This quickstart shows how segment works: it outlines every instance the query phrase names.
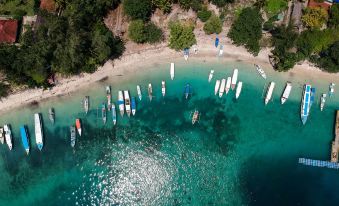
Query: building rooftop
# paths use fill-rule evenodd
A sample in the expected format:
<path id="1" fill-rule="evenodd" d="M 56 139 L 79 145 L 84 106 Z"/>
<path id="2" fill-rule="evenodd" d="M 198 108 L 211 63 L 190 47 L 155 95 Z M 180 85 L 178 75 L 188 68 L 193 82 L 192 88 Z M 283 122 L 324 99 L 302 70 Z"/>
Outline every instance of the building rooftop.
<path id="1" fill-rule="evenodd" d="M 56 11 L 56 5 L 55 0 L 40 0 L 40 9 L 42 9 L 46 10 L 50 12 L 52 12 Z"/>
<path id="2" fill-rule="evenodd" d="M 11 19 L 0 19 L 0 43 L 13 43 L 15 42 L 17 38 L 18 22 L 17 20 Z"/>
<path id="3" fill-rule="evenodd" d="M 314 8 L 319 7 L 325 9 L 327 11 L 330 9 L 331 5 L 331 3 L 326 1 L 325 1 L 321 3 L 317 2 L 314 0 L 309 0 L 308 5 L 309 8 Z"/>

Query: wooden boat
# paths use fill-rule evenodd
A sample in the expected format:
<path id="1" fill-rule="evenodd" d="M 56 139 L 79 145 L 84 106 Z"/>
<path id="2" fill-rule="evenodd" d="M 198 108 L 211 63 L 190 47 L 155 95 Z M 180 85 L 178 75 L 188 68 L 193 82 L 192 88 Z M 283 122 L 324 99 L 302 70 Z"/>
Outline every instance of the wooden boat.
<path id="1" fill-rule="evenodd" d="M 53 125 L 55 122 L 55 115 L 54 108 L 49 108 L 49 118 Z"/>
<path id="2" fill-rule="evenodd" d="M 232 79 L 231 77 L 228 77 L 226 83 L 225 89 L 225 93 L 228 94 L 229 90 L 231 89 L 231 85 Z"/>
<path id="3" fill-rule="evenodd" d="M 27 155 L 29 154 L 30 150 L 29 138 L 26 126 L 24 125 L 25 126 L 21 126 L 20 129 L 21 136 L 23 145 Z"/>
<path id="4" fill-rule="evenodd" d="M 189 99 L 188 98 L 191 93 L 191 88 L 190 84 L 187 83 L 185 87 L 185 93 L 184 91 L 185 99 Z"/>
<path id="5" fill-rule="evenodd" d="M 290 94 L 292 87 L 292 86 L 291 82 L 287 82 L 283 93 L 281 97 L 281 104 L 284 104 L 287 100 Z"/>
<path id="6" fill-rule="evenodd" d="M 327 94 L 323 93 L 321 97 L 320 105 L 320 109 L 322 112 L 326 101 Z"/>
<path id="7" fill-rule="evenodd" d="M 71 146 L 74 147 L 76 142 L 76 128 L 74 126 L 70 126 L 70 130 L 71 138 L 70 137 L 71 142 Z"/>
<path id="8" fill-rule="evenodd" d="M 254 65 L 257 71 L 262 77 L 262 78 L 266 79 L 267 77 L 265 72 L 259 65 L 255 64 Z"/>
<path id="9" fill-rule="evenodd" d="M 237 100 L 239 98 L 242 88 L 242 84 L 243 84 L 240 80 L 238 84 L 239 85 L 237 85 L 235 97 Z"/>
<path id="10" fill-rule="evenodd" d="M 0 127 L 0 140 L 1 144 L 4 144 L 5 140 L 4 131 L 3 127 Z"/>
<path id="11" fill-rule="evenodd" d="M 111 101 L 112 97 L 111 94 L 111 90 L 110 86 L 106 86 L 106 90 L 107 100 L 107 107 L 109 112 L 111 108 Z"/>
<path id="12" fill-rule="evenodd" d="M 149 83 L 148 88 L 148 93 L 150 101 L 152 101 L 153 95 L 152 87 L 151 83 Z"/>
<path id="13" fill-rule="evenodd" d="M 78 133 L 80 137 L 82 133 L 81 122 L 79 118 L 77 119 L 76 120 L 76 128 L 78 132 Z"/>
<path id="14" fill-rule="evenodd" d="M 36 143 L 38 147 L 39 150 L 41 151 L 43 147 L 43 136 L 42 121 L 41 117 L 39 113 L 35 113 L 34 115 L 35 125 L 35 133 Z"/>
<path id="15" fill-rule="evenodd" d="M 334 93 L 334 91 L 335 83 L 330 83 L 329 88 L 329 97 L 332 97 Z"/>
<path id="16" fill-rule="evenodd" d="M 124 105 L 124 98 L 123 93 L 124 92 L 120 91 L 118 93 L 118 105 L 121 117 L 125 116 L 124 115 L 125 106 Z"/>
<path id="17" fill-rule="evenodd" d="M 162 96 L 165 97 L 166 91 L 166 86 L 165 81 L 162 81 Z"/>
<path id="18" fill-rule="evenodd" d="M 126 90 L 124 92 L 124 99 L 126 112 L 128 117 L 130 117 L 131 111 L 131 103 L 130 99 L 129 92 L 130 91 Z"/>
<path id="19" fill-rule="evenodd" d="M 234 69 L 231 81 L 231 89 L 234 90 L 236 86 L 237 82 L 238 74 L 238 69 Z"/>
<path id="20" fill-rule="evenodd" d="M 222 79 L 220 86 L 219 93 L 219 97 L 221 98 L 222 97 L 225 90 L 226 80 L 227 79 Z"/>
<path id="21" fill-rule="evenodd" d="M 193 125 L 197 122 L 199 121 L 199 116 L 200 118 L 199 112 L 196 110 L 195 110 L 192 116 L 192 125 Z"/>
<path id="22" fill-rule="evenodd" d="M 89 96 L 85 96 L 84 100 L 83 101 L 83 105 L 86 115 L 88 113 L 89 109 Z"/>

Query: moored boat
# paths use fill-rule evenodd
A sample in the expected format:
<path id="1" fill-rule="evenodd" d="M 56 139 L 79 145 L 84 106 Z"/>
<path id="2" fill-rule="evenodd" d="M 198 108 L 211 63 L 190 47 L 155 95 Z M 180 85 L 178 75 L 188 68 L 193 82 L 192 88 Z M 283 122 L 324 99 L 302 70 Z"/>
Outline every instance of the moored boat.
<path id="1" fill-rule="evenodd" d="M 321 97 L 320 105 L 320 109 L 322 112 L 326 101 L 326 99 L 327 95 L 324 93 L 323 93 Z"/>
<path id="2" fill-rule="evenodd" d="M 83 105 L 86 115 L 88 113 L 89 109 L 89 96 L 85 96 L 85 98 L 83 100 Z"/>
<path id="3" fill-rule="evenodd" d="M 335 83 L 330 83 L 329 88 L 329 97 L 332 97 L 334 93 L 334 91 Z"/>
<path id="4" fill-rule="evenodd" d="M 226 80 L 227 79 L 222 79 L 221 82 L 219 90 L 219 97 L 221 98 L 222 97 L 225 90 Z"/>
<path id="5" fill-rule="evenodd" d="M 151 102 L 153 97 L 152 85 L 153 84 L 149 83 L 148 88 L 148 95 Z"/>
<path id="6" fill-rule="evenodd" d="M 173 80 L 175 76 L 175 64 L 172 62 L 170 66 L 170 74 L 171 80 Z"/>
<path id="7" fill-rule="evenodd" d="M 219 44 L 219 40 L 218 36 L 216 36 L 215 43 L 215 47 L 217 48 Z"/>
<path id="8" fill-rule="evenodd" d="M 254 65 L 257 71 L 262 77 L 262 78 L 266 79 L 267 77 L 265 72 L 259 65 L 255 64 Z"/>
<path id="9" fill-rule="evenodd" d="M 184 50 L 184 59 L 187 61 L 189 57 L 189 49 L 187 48 L 185 49 Z"/>
<path id="10" fill-rule="evenodd" d="M 191 87 L 189 83 L 187 83 L 185 87 L 184 96 L 185 94 L 185 99 L 189 99 L 188 98 L 191 93 Z"/>
<path id="11" fill-rule="evenodd" d="M 106 90 L 107 100 L 107 107 L 109 112 L 111 108 L 111 98 L 112 100 L 111 91 L 111 87 L 110 86 L 106 86 Z"/>
<path id="12" fill-rule="evenodd" d="M 220 45 L 220 47 L 218 55 L 221 56 L 223 55 L 223 51 L 224 47 L 223 45 Z"/>
<path id="13" fill-rule="evenodd" d="M 41 117 L 39 113 L 35 113 L 34 115 L 35 123 L 35 133 L 36 143 L 38 147 L 39 150 L 41 151 L 43 147 L 43 137 L 42 122 Z"/>
<path id="14" fill-rule="evenodd" d="M 128 117 L 130 117 L 131 111 L 131 105 L 130 98 L 128 90 L 125 90 L 124 93 L 125 109 Z"/>
<path id="15" fill-rule="evenodd" d="M 165 81 L 162 81 L 162 96 L 165 97 L 166 91 L 166 86 Z"/>
<path id="16" fill-rule="evenodd" d="M 265 100 L 265 105 L 267 105 L 270 100 L 271 100 L 275 85 L 275 84 L 274 82 L 270 82 L 270 83 L 267 90 Z"/>
<path id="17" fill-rule="evenodd" d="M 101 107 L 102 115 L 102 119 L 104 124 L 106 124 L 107 118 L 106 110 L 106 106 L 104 102 L 103 102 Z"/>
<path id="18" fill-rule="evenodd" d="M 4 144 L 5 140 L 4 134 L 4 130 L 3 127 L 0 127 L 0 140 L 1 144 Z"/>
<path id="19" fill-rule="evenodd" d="M 213 78 L 214 70 L 211 70 L 208 78 L 208 82 L 211 82 L 212 78 Z"/>
<path id="20" fill-rule="evenodd" d="M 281 104 L 284 104 L 287 100 L 289 97 L 292 87 L 292 86 L 291 82 L 287 82 L 283 93 L 281 97 Z"/>
<path id="21" fill-rule="evenodd" d="M 112 120 L 114 125 L 116 125 L 117 120 L 116 109 L 115 105 L 116 104 L 112 103 Z"/>
<path id="22" fill-rule="evenodd" d="M 219 90 L 220 84 L 220 80 L 216 80 L 214 93 L 215 93 L 216 96 Z"/>
<path id="23" fill-rule="evenodd" d="M 71 142 L 71 146 L 74 147 L 76 142 L 76 128 L 74 126 L 70 126 L 70 130 L 71 138 L 70 137 Z"/>
<path id="24" fill-rule="evenodd" d="M 9 150 L 12 150 L 13 145 L 12 144 L 12 134 L 11 129 L 9 124 L 6 124 L 4 125 L 5 139 L 8 146 Z"/>
<path id="25" fill-rule="evenodd" d="M 311 89 L 311 85 L 307 84 L 304 86 L 303 97 L 302 95 L 301 112 L 301 119 L 303 124 L 305 124 L 307 120 L 309 114 L 310 108 L 310 103 Z"/>
<path id="26" fill-rule="evenodd" d="M 231 87 L 231 81 L 232 81 L 231 77 L 227 77 L 227 79 L 225 89 L 226 94 L 228 94 L 229 91 Z"/>
<path id="27" fill-rule="evenodd" d="M 316 88 L 312 87 L 311 90 L 310 105 L 311 107 L 312 105 L 315 101 L 315 98 Z"/>
<path id="28" fill-rule="evenodd" d="M 235 98 L 238 99 L 240 95 L 242 88 L 242 84 L 244 84 L 240 81 L 239 80 L 236 90 Z"/>
<path id="29" fill-rule="evenodd" d="M 131 105 L 132 115 L 134 116 L 136 112 L 136 102 L 135 97 L 131 97 Z"/>
<path id="30" fill-rule="evenodd" d="M 55 115 L 54 108 L 49 108 L 49 118 L 52 123 L 53 125 L 55 121 Z"/>
<path id="31" fill-rule="evenodd" d="M 120 113 L 120 114 L 123 118 L 124 114 L 124 109 L 125 111 L 124 104 L 124 100 L 123 93 L 124 92 L 120 91 L 118 93 L 118 105 Z"/>
<path id="32" fill-rule="evenodd" d="M 139 100 L 141 101 L 142 99 L 141 87 L 138 85 L 137 86 L 137 92 Z"/>
<path id="33" fill-rule="evenodd" d="M 78 132 L 78 133 L 80 137 L 82 133 L 81 122 L 81 121 L 78 117 L 76 120 L 76 128 Z"/>
<path id="34" fill-rule="evenodd" d="M 195 110 L 192 116 L 192 125 L 193 125 L 197 122 L 199 121 L 199 116 L 200 118 L 198 110 Z"/>
<path id="35" fill-rule="evenodd" d="M 231 81 L 231 89 L 234 90 L 236 86 L 238 77 L 238 69 L 234 69 Z"/>
<path id="36" fill-rule="evenodd" d="M 27 155 L 29 154 L 30 150 L 29 138 L 26 126 L 25 125 L 20 127 L 20 132 L 23 145 Z"/>

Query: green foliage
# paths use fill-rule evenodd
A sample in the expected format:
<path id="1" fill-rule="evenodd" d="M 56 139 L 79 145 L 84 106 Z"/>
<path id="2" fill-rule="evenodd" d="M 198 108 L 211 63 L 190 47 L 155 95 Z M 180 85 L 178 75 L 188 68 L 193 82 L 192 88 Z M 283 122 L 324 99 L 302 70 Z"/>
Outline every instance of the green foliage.
<path id="1" fill-rule="evenodd" d="M 163 33 L 161 29 L 157 27 L 153 22 L 146 24 L 145 27 L 147 38 L 147 42 L 152 44 L 155 43 L 162 41 L 163 37 Z"/>
<path id="2" fill-rule="evenodd" d="M 205 33 L 207 34 L 211 34 L 215 33 L 217 34 L 221 33 L 222 29 L 222 22 L 219 17 L 215 16 L 217 15 L 212 15 L 209 20 L 205 23 L 204 28 Z"/>
<path id="3" fill-rule="evenodd" d="M 321 28 L 326 21 L 327 21 L 328 15 L 326 10 L 322 8 L 318 7 L 314 8 L 307 8 L 304 10 L 304 14 L 301 19 L 305 26 L 306 26 L 312 29 L 317 28 Z"/>
<path id="4" fill-rule="evenodd" d="M 282 11 L 286 9 L 287 9 L 288 5 L 288 1 L 286 0 L 267 0 L 263 7 L 266 12 L 271 15 L 275 15 L 280 13 Z"/>
<path id="5" fill-rule="evenodd" d="M 234 0 L 210 0 L 212 3 L 213 4 L 220 8 L 225 6 L 230 3 L 234 3 L 236 1 Z"/>
<path id="6" fill-rule="evenodd" d="M 263 30 L 268 31 L 270 31 L 274 29 L 274 22 L 278 20 L 278 15 L 275 15 L 268 19 L 269 20 L 265 22 L 263 26 Z"/>
<path id="7" fill-rule="evenodd" d="M 152 4 L 151 0 L 123 0 L 123 8 L 125 13 L 132 19 L 139 19 L 148 20 L 150 17 L 152 13 Z"/>
<path id="8" fill-rule="evenodd" d="M 244 45 L 247 49 L 250 52 L 255 55 L 257 55 L 260 50 L 259 41 L 261 39 L 262 35 L 262 24 L 263 20 L 260 13 L 259 9 L 255 8 L 251 8 L 250 7 L 243 9 L 238 18 L 234 21 L 228 34 L 228 35 L 236 45 Z"/>
<path id="9" fill-rule="evenodd" d="M 178 51 L 186 48 L 190 48 L 192 45 L 196 44 L 196 39 L 194 33 L 193 34 L 194 27 L 190 25 L 184 25 L 183 23 L 179 22 L 171 22 L 169 26 L 170 28 L 170 32 L 169 47 Z"/>
<path id="10" fill-rule="evenodd" d="M 204 6 L 199 12 L 198 10 L 197 17 L 203 22 L 205 22 L 211 17 L 212 13 L 212 12 L 208 10 L 206 6 Z"/>
<path id="11" fill-rule="evenodd" d="M 135 20 L 130 23 L 128 31 L 128 35 L 131 40 L 137 43 L 147 43 L 145 42 L 151 43 L 155 43 L 161 41 L 163 35 L 161 29 L 152 23 L 145 24 L 142 20 Z"/>
<path id="12" fill-rule="evenodd" d="M 333 5 L 332 6 L 330 12 L 329 20 L 328 22 L 330 27 L 335 28 L 339 28 L 339 4 L 335 4 Z"/>
<path id="13" fill-rule="evenodd" d="M 314 62 L 320 67 L 329 72 L 339 72 L 339 41 L 338 41 L 333 44 L 327 49 L 325 51 L 321 52 L 319 56 L 313 58 L 313 62 Z"/>
<path id="14" fill-rule="evenodd" d="M 18 14 L 23 15 L 21 14 L 34 15 L 36 9 L 39 5 L 36 4 L 36 0 L 12 0 L 2 1 L 0 0 L 0 15 L 12 15 L 16 17 L 17 18 L 19 17 Z"/>
<path id="15" fill-rule="evenodd" d="M 0 83 L 0 100 L 3 96 L 4 97 L 8 96 L 9 85 L 5 84 L 1 82 Z"/>
<path id="16" fill-rule="evenodd" d="M 170 13 L 172 4 L 173 2 L 173 0 L 152 0 L 152 3 L 153 5 L 161 10 L 166 13 Z"/>
<path id="17" fill-rule="evenodd" d="M 203 0 L 178 0 L 178 2 L 181 8 L 186 9 L 184 10 L 189 10 L 191 7 L 194 11 L 198 11 L 202 9 L 202 6 Z"/>

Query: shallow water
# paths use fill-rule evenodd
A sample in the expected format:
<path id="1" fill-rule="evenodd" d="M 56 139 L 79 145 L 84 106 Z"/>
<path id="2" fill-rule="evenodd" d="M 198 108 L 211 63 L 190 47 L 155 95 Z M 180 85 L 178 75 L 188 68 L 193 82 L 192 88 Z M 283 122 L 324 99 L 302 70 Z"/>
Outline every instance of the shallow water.
<path id="1" fill-rule="evenodd" d="M 154 65 L 133 75 L 127 73 L 93 84 L 89 87 L 68 95 L 12 111 L 0 117 L 0 124 L 11 123 L 14 135 L 14 150 L 9 152 L 6 145 L 0 146 L 0 205 L 252 205 L 335 205 L 339 203 L 339 174 L 337 170 L 307 167 L 297 164 L 298 157 L 303 157 L 326 160 L 330 157 L 330 144 L 333 138 L 333 128 L 337 97 L 327 100 L 324 112 L 319 111 L 320 93 L 328 90 L 328 82 L 314 82 L 282 73 L 268 72 L 269 79 L 265 82 L 255 71 L 252 65 L 246 65 L 240 62 L 227 62 L 222 60 L 213 62 L 196 61 L 187 63 L 181 61 L 176 63 L 176 76 L 174 81 L 170 81 L 169 65 Z M 143 100 L 137 102 L 137 114 L 129 119 L 118 116 L 118 124 L 115 128 L 108 113 L 108 123 L 104 126 L 97 109 L 105 99 L 105 88 L 106 84 L 111 84 L 113 97 L 115 102 L 119 90 L 129 89 L 132 95 L 136 96 L 136 85 L 141 84 L 143 91 Z M 214 96 L 214 88 L 215 80 L 231 76 L 234 67 L 239 69 L 239 80 L 245 82 L 239 100 L 234 100 L 234 90 L 222 98 Z M 312 106 L 310 115 L 306 125 L 302 126 L 299 115 L 302 86 L 306 81 L 317 87 L 317 102 Z M 39 152 L 35 144 L 33 118 L 34 112 L 41 112 L 44 119 L 45 144 L 43 151 Z M 69 126 L 74 123 L 76 118 L 82 118 L 83 136 L 78 137 L 75 149 L 70 148 Z M 22 123 L 27 125 L 31 136 L 31 153 L 26 157 L 20 138 L 19 127 Z M 264 87 L 272 80 L 277 83 L 272 101 L 265 108 L 263 100 Z M 292 80 L 293 88 L 290 98 L 284 105 L 280 105 L 280 97 L 287 79 Z M 87 116 L 83 112 L 80 102 L 85 95 L 91 95 L 91 110 Z M 192 126 L 189 114 L 196 109 L 201 112 L 200 123 Z M 193 92 L 188 101 L 183 98 L 184 87 L 186 83 L 191 83 Z M 48 119 L 48 107 L 54 107 L 56 112 L 56 124 L 52 125 Z M 150 103 L 145 92 L 149 81 L 153 86 L 154 100 Z M 165 98 L 161 98 L 161 80 L 166 80 L 167 94 Z M 211 84 L 206 81 L 211 68 L 216 71 Z"/>

